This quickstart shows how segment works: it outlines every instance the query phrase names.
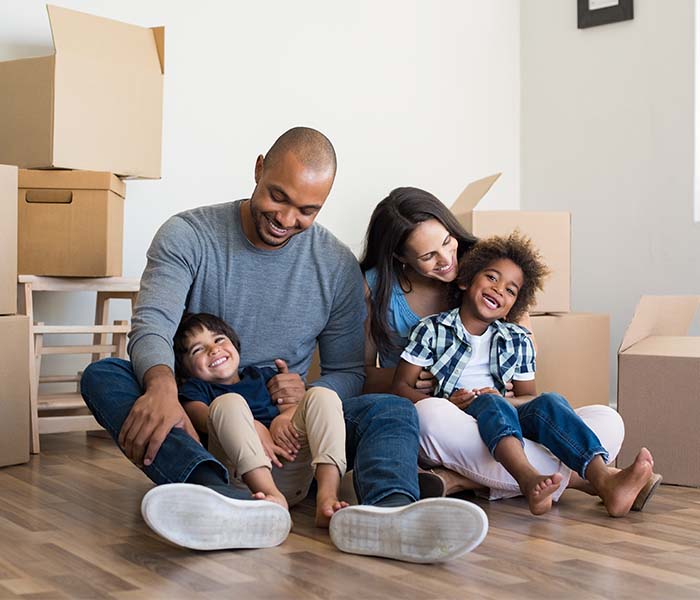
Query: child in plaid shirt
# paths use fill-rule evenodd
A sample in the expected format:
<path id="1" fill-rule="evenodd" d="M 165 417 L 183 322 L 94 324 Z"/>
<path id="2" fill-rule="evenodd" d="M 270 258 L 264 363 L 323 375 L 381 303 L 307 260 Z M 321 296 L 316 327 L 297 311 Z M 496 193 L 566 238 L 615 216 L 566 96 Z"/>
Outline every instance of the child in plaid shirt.
<path id="1" fill-rule="evenodd" d="M 540 289 L 548 270 L 530 241 L 516 232 L 507 237 L 495 237 L 478 242 L 461 260 L 457 283 L 462 295 L 461 306 L 453 310 L 423 319 L 412 331 L 395 374 L 392 392 L 417 402 L 427 397 L 414 387 L 422 368 L 429 369 L 436 378 L 436 395 L 446 398 L 476 419 L 481 437 L 491 453 L 516 480 L 534 515 L 545 514 L 552 507 L 552 495 L 561 484 L 562 474 L 542 475 L 529 463 L 523 449 L 523 437 L 542 444 L 587 482 L 586 492 L 600 496 L 610 516 L 625 516 L 632 507 L 639 493 L 653 478 L 653 458 L 646 448 L 641 449 L 632 465 L 623 470 L 607 466 L 608 455 L 595 434 L 581 419 L 562 396 L 554 393 L 535 394 L 535 349 L 527 330 L 511 322 L 517 319 L 533 304 L 536 290 Z M 504 398 L 507 381 L 513 381 L 513 398 Z"/>

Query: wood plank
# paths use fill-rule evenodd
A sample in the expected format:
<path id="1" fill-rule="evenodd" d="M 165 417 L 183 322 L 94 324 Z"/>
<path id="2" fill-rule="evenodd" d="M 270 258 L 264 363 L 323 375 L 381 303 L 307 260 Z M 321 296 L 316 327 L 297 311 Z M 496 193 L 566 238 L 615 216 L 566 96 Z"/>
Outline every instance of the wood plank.
<path id="1" fill-rule="evenodd" d="M 644 511 L 622 519 L 610 519 L 596 499 L 568 490 L 548 515 L 532 517 L 523 499 L 489 502 L 466 495 L 459 496 L 482 506 L 490 518 L 490 531 L 484 543 L 473 552 L 443 565 L 418 565 L 342 553 L 333 547 L 326 531 L 313 527 L 314 501 L 309 497 L 291 511 L 294 525 L 288 540 L 279 547 L 259 550 L 208 552 L 192 552 L 164 542 L 147 528 L 140 515 L 140 499 L 153 485 L 123 455 L 111 440 L 87 437 L 83 432 L 42 436 L 42 454 L 27 464 L 0 469 L 0 597 L 191 598 L 301 598 L 330 600 L 441 599 L 608 599 L 700 598 L 700 489 L 662 486 Z"/>

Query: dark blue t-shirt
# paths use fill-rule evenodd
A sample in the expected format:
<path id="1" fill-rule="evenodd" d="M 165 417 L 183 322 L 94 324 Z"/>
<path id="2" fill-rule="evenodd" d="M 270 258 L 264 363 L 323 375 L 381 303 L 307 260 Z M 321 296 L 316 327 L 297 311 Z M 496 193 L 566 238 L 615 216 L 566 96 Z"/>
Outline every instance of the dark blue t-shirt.
<path id="1" fill-rule="evenodd" d="M 251 410 L 254 419 L 269 427 L 273 419 L 280 414 L 278 408 L 273 403 L 266 386 L 269 379 L 279 373 L 276 369 L 269 367 L 248 367 L 239 372 L 240 382 L 230 385 L 206 382 L 196 378 L 189 378 L 179 387 L 179 398 L 181 402 L 188 401 L 200 401 L 210 405 L 215 398 L 227 393 L 237 393 L 244 397 Z"/>

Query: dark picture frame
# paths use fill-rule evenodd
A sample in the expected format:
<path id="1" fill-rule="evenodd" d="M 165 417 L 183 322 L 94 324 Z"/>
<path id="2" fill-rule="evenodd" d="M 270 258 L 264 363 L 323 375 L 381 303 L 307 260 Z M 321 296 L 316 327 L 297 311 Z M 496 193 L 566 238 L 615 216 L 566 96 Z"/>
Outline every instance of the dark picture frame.
<path id="1" fill-rule="evenodd" d="M 592 10 L 589 7 L 589 0 L 578 0 L 578 28 L 581 29 L 633 19 L 633 0 L 619 0 L 618 5 Z"/>

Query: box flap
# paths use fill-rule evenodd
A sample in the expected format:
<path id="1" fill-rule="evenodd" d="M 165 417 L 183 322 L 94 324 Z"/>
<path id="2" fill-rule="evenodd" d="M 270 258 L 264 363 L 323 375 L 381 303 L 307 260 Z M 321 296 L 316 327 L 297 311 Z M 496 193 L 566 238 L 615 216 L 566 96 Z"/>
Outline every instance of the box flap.
<path id="1" fill-rule="evenodd" d="M 120 196 L 125 198 L 125 183 L 113 174 L 107 172 L 60 170 L 33 170 L 19 169 L 18 185 L 19 189 L 54 189 L 69 190 L 110 190 Z"/>
<path id="2" fill-rule="evenodd" d="M 468 212 L 474 209 L 483 196 L 485 196 L 495 182 L 501 176 L 501 172 L 469 183 L 451 207 L 451 211 L 456 215 Z"/>
<path id="3" fill-rule="evenodd" d="M 687 358 L 700 359 L 700 337 L 696 336 L 650 336 L 642 340 L 637 343 L 624 354 L 627 356 L 647 356 L 664 357 Z"/>
<path id="4" fill-rule="evenodd" d="M 700 296 L 642 296 L 631 322 L 626 331 L 619 349 L 621 353 L 648 336 L 683 336 L 687 334 L 700 301 Z"/>
<path id="5" fill-rule="evenodd" d="M 109 170 L 120 175 L 160 178 L 161 158 L 163 76 L 163 32 L 53 6 L 47 6 L 55 47 L 54 166 L 90 170 Z M 76 138 L 75 131 L 79 126 L 82 135 Z"/>
<path id="6" fill-rule="evenodd" d="M 162 27 L 153 27 L 151 28 L 153 32 L 161 68 L 161 73 L 164 74 L 164 70 L 165 34 L 165 28 L 161 26 Z"/>

